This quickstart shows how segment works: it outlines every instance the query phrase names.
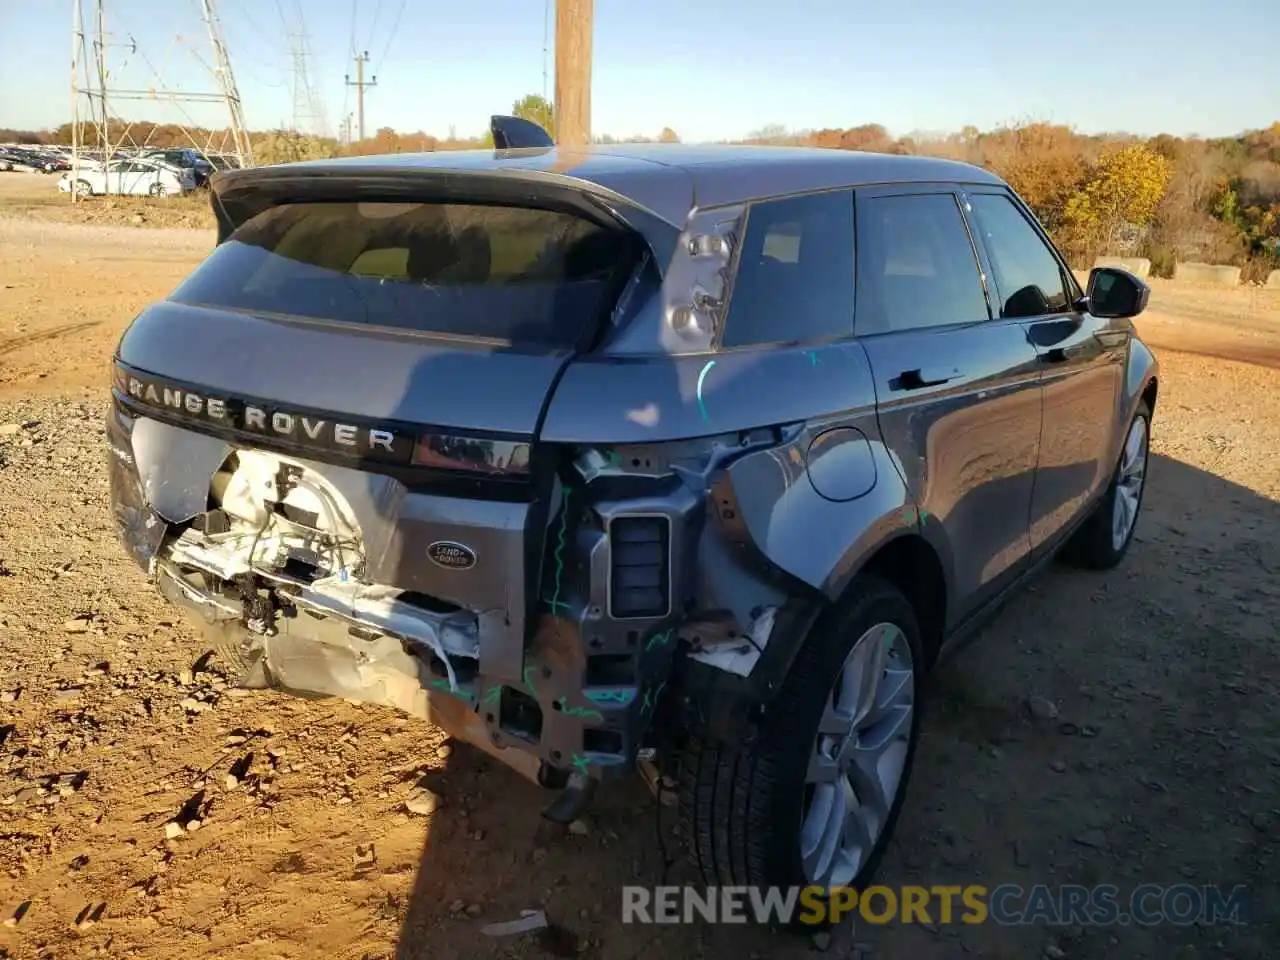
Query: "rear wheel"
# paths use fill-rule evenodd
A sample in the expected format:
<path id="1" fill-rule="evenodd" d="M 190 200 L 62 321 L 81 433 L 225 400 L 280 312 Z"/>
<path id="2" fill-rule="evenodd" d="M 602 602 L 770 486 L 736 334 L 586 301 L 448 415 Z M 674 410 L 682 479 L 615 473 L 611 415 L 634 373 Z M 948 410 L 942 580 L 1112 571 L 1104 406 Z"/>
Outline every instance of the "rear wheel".
<path id="1" fill-rule="evenodd" d="M 155 183 L 150 188 L 149 192 L 151 197 L 160 198 L 166 196 L 166 187 L 161 183 Z"/>
<path id="2" fill-rule="evenodd" d="M 73 185 L 73 191 L 77 197 L 87 197 L 92 195 L 92 187 L 88 181 L 81 179 L 75 181 Z"/>
<path id="3" fill-rule="evenodd" d="M 1132 541 L 1143 498 L 1148 461 L 1151 413 L 1144 401 L 1139 406 L 1127 432 L 1110 486 L 1090 517 L 1070 539 L 1063 552 L 1064 559 L 1079 566 L 1101 570 L 1113 568 L 1122 560 Z"/>
<path id="4" fill-rule="evenodd" d="M 681 803 L 693 859 L 709 885 L 816 885 L 827 888 L 865 886 L 876 870 L 900 812 L 918 738 L 917 701 L 925 663 L 914 610 L 899 590 L 875 577 L 857 582 L 830 620 L 818 627 L 805 641 L 777 697 L 760 724 L 758 739 L 749 744 L 713 742 L 696 733 L 681 763 Z"/>

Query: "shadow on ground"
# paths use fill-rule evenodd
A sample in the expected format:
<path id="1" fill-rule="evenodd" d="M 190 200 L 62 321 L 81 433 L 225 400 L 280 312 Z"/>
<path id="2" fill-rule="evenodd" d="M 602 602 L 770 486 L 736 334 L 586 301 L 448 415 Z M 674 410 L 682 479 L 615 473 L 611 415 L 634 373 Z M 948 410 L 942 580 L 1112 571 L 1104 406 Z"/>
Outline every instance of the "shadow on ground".
<path id="1" fill-rule="evenodd" d="M 1009 605 L 980 638 L 937 672 L 907 806 L 880 876 L 886 884 L 1116 884 L 1123 899 L 1138 883 L 1249 886 L 1252 904 L 1248 925 L 968 925 L 932 916 L 930 925 L 868 924 L 838 931 L 828 949 L 833 956 L 988 957 L 1265 957 L 1273 945 L 1263 924 L 1277 920 L 1276 837 L 1280 827 L 1280 738 L 1277 733 L 1275 622 L 1280 622 L 1280 505 L 1205 472 L 1153 454 L 1144 513 L 1131 554 L 1118 570 L 1100 575 L 1055 566 Z M 815 950 L 810 940 L 748 927 L 622 925 L 621 887 L 664 883 L 664 852 L 679 856 L 675 809 L 664 807 L 659 835 L 653 798 L 636 779 L 603 791 L 585 819 L 590 831 L 581 836 L 540 819 L 546 794 L 471 749 L 460 748 L 436 786 L 447 804 L 433 816 L 402 930 L 397 960 L 433 957 L 801 957 Z M 484 936 L 484 924 L 517 918 L 527 909 L 545 909 L 551 929 L 509 938 Z M 1054 702 L 1058 716 L 1034 721 L 1025 707 L 1031 694 Z M 694 882 L 683 861 L 667 870 L 667 883 Z M 506 838 L 502 849 L 484 849 L 495 832 Z"/>

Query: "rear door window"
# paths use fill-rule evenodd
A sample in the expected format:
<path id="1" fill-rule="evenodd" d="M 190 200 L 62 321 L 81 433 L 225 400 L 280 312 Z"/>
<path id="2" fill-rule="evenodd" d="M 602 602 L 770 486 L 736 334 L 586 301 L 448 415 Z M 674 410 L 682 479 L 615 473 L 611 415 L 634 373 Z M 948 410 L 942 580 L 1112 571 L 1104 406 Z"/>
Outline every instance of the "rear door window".
<path id="1" fill-rule="evenodd" d="M 950 193 L 858 196 L 857 207 L 859 262 L 857 333 L 863 335 L 984 321 L 990 318 L 976 254 L 955 196 Z"/>
<path id="2" fill-rule="evenodd" d="M 171 296 L 177 301 L 220 308 L 289 315 L 361 325 L 409 329 L 453 337 L 477 338 L 548 349 L 577 347 L 592 332 L 637 260 L 632 238 L 623 231 L 608 229 L 570 214 L 533 208 L 471 204 L 317 202 L 285 204 L 260 213 L 238 228 Z"/>
<path id="3" fill-rule="evenodd" d="M 755 344 L 815 342 L 851 336 L 853 324 L 854 245 L 852 194 L 847 190 L 757 203 L 751 207 L 721 346 L 737 347 Z"/>

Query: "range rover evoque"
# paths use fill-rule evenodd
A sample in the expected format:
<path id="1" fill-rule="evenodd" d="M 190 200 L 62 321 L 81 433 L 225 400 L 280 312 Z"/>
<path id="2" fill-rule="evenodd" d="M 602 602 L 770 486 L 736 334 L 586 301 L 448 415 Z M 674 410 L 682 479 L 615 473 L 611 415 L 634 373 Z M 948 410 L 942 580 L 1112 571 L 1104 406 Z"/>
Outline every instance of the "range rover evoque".
<path id="1" fill-rule="evenodd" d="M 929 668 L 1055 554 L 1094 568 L 1114 567 L 1129 548 L 1142 498 L 1158 365 L 1131 324 L 1148 300 L 1144 282 L 1120 269 L 1094 269 L 1084 291 L 1024 203 L 991 172 L 942 159 L 786 148 L 660 145 L 556 149 L 538 127 L 495 116 L 495 151 L 350 158 L 223 172 L 211 181 L 218 245 L 169 297 L 139 314 L 117 346 L 108 432 L 114 512 L 124 543 L 164 594 L 202 623 L 244 684 L 381 703 L 429 719 L 552 791 L 545 815 L 563 821 L 579 815 L 599 782 L 640 768 L 654 785 L 672 771 L 693 855 L 711 883 L 858 885 L 868 879 L 897 819 L 917 740 L 922 681 Z"/>

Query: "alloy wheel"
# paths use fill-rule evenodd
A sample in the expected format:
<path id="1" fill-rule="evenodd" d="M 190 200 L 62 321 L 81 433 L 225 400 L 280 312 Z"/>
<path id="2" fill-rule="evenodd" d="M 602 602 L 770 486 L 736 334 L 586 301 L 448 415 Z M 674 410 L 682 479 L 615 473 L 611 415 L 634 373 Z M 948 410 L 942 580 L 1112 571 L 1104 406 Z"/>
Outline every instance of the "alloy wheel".
<path id="1" fill-rule="evenodd" d="M 807 882 L 828 888 L 850 884 L 872 854 L 890 816 L 903 782 L 915 713 L 915 679 L 911 649 L 904 632 L 893 623 L 880 623 L 867 630 L 851 648 L 828 695 L 808 766 L 800 834 L 801 859 Z"/>
<path id="2" fill-rule="evenodd" d="M 1129 539 L 1136 523 L 1144 481 L 1147 461 L 1148 429 L 1146 418 L 1138 415 L 1134 420 L 1127 435 L 1120 462 L 1113 507 L 1112 528 L 1112 547 L 1117 550 L 1122 549 Z"/>

